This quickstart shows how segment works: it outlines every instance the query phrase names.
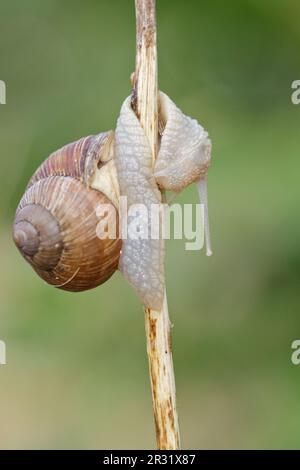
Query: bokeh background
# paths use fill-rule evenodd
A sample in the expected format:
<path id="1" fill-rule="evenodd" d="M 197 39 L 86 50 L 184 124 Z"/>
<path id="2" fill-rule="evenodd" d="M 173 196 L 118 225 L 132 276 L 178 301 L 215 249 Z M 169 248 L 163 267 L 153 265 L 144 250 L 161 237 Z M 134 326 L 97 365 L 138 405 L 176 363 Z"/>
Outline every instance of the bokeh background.
<path id="1" fill-rule="evenodd" d="M 300 2 L 290 0 L 158 0 L 159 84 L 186 113 L 195 117 L 209 130 L 213 143 L 213 163 L 209 178 L 210 214 L 214 256 L 206 259 L 204 252 L 185 252 L 184 241 L 168 241 L 167 281 L 171 319 L 174 324 L 174 355 L 183 448 L 300 448 L 300 368 L 291 364 L 291 342 L 300 337 L 300 311 L 299 292 L 300 258 L 299 188 L 300 108 L 291 103 L 291 82 L 300 78 Z M 0 366 L 0 447 L 4 449 L 27 448 L 153 448 L 155 444 L 142 309 L 133 292 L 118 273 L 102 287 L 85 293 L 72 294 L 53 289 L 42 282 L 20 256 L 11 241 L 11 226 L 16 206 L 33 171 L 51 151 L 84 135 L 114 128 L 122 100 L 130 93 L 129 77 L 134 68 L 135 50 L 135 21 L 133 0 L 42 0 L 0 0 L 0 78 L 7 83 L 7 105 L 0 107 L 0 251 L 0 338 L 7 343 L 7 366 Z M 181 202 L 197 202 L 196 187 L 190 187 L 177 199 Z"/>

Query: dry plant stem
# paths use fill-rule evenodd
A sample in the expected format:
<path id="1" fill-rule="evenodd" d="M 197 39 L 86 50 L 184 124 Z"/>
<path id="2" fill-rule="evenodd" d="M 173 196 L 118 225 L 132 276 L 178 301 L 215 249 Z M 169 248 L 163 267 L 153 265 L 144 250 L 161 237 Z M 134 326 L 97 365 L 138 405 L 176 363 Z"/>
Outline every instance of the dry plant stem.
<path id="1" fill-rule="evenodd" d="M 161 312 L 145 308 L 145 324 L 150 375 L 156 432 L 157 448 L 163 450 L 180 449 L 180 443 L 178 419 L 176 405 L 176 395 L 172 353 L 171 328 L 168 311 L 166 292 Z M 132 104 L 150 142 L 154 162 L 157 154 L 158 134 L 158 100 L 157 67 L 156 26 L 155 0 L 135 0 L 136 12 L 137 43 L 136 62 L 136 68 L 133 78 L 133 93 Z"/>

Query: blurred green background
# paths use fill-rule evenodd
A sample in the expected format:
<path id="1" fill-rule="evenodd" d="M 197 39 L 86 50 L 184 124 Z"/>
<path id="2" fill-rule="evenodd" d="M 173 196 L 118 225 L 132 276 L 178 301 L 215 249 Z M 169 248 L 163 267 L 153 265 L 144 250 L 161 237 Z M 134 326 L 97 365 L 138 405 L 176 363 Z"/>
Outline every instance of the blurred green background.
<path id="1" fill-rule="evenodd" d="M 185 252 L 184 241 L 168 241 L 167 282 L 171 320 L 174 324 L 174 355 L 183 448 L 300 448 L 300 368 L 291 364 L 291 342 L 300 337 L 300 313 L 299 290 L 300 262 L 299 182 L 300 108 L 291 104 L 291 81 L 300 78 L 300 2 L 290 0 L 158 0 L 159 84 L 185 112 L 195 117 L 209 130 L 213 143 L 213 163 L 209 177 L 210 214 L 214 256 L 206 259 L 204 252 Z M 129 77 L 134 68 L 135 50 L 135 21 L 133 0 L 59 0 L 0 0 L 0 79 L 7 83 L 7 106 L 0 106 L 1 178 L 0 218 L 1 256 L 0 285 L 0 337 L 7 345 L 7 366 L 0 366 L 0 448 L 153 448 L 155 444 L 142 309 L 133 292 L 118 273 L 102 287 L 85 293 L 73 294 L 53 289 L 42 282 L 20 256 L 11 240 L 11 226 L 16 206 L 32 173 L 51 151 L 84 135 L 114 128 L 121 103 L 130 92 Z M 197 202 L 196 188 L 192 186 L 177 198 L 182 202 Z"/>

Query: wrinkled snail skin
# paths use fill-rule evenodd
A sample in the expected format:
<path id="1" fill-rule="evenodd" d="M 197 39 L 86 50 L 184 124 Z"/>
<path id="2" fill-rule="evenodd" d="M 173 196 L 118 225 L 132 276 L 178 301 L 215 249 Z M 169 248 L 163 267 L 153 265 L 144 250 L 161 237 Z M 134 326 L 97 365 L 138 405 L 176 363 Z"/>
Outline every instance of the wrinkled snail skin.
<path id="1" fill-rule="evenodd" d="M 144 306 L 157 310 L 161 309 L 165 287 L 164 265 L 165 255 L 161 222 L 154 238 L 149 235 L 153 233 L 149 216 L 153 204 L 160 206 L 162 202 L 160 188 L 179 192 L 191 183 L 197 183 L 200 199 L 204 206 L 205 237 L 207 248 L 207 254 L 211 254 L 209 230 L 206 177 L 211 157 L 211 143 L 207 133 L 197 121 L 183 114 L 166 94 L 159 92 L 159 126 L 160 138 L 158 155 L 153 169 L 151 149 L 144 131 L 131 106 L 131 97 L 126 98 L 121 108 L 115 132 L 111 131 L 83 138 L 53 153 L 35 172 L 17 209 L 13 230 L 14 241 L 23 256 L 43 279 L 56 287 L 72 291 L 81 291 L 95 287 L 104 282 L 119 268 L 138 295 Z M 132 224 L 148 229 L 148 237 L 123 237 L 117 232 L 115 238 L 98 238 L 97 228 L 102 216 L 108 225 L 118 227 L 120 218 L 123 226 L 123 218 L 127 217 L 127 228 Z M 127 196 L 128 213 L 122 213 L 119 196 Z M 147 210 L 145 215 L 143 210 L 132 212 L 129 207 L 141 203 Z M 97 209 L 103 203 L 110 209 L 100 217 Z"/>
<path id="2" fill-rule="evenodd" d="M 101 156 L 105 156 L 106 146 L 110 144 L 110 133 L 106 133 L 96 136 L 90 136 L 68 145 L 52 154 L 40 167 L 30 180 L 28 187 L 17 209 L 13 230 L 13 237 L 16 245 L 21 253 L 34 269 L 46 282 L 64 290 L 79 291 L 90 289 L 106 281 L 117 269 L 121 245 L 121 239 L 101 239 L 97 237 L 96 229 L 100 219 L 96 212 L 98 204 L 107 204 L 111 209 L 106 217 L 108 223 L 118 217 L 118 212 L 106 195 L 101 192 L 91 188 L 89 183 L 95 170 L 101 171 Z"/>
<path id="3" fill-rule="evenodd" d="M 211 157 L 211 142 L 206 131 L 197 121 L 184 114 L 166 94 L 160 92 L 159 96 L 160 100 L 160 117 L 165 124 L 162 134 L 159 150 L 154 169 L 154 175 L 157 183 L 164 189 L 179 192 L 190 184 L 204 178 L 209 168 Z"/>
<path id="4" fill-rule="evenodd" d="M 151 149 L 147 138 L 131 106 L 131 100 L 129 96 L 122 106 L 115 133 L 115 156 L 120 188 L 120 194 L 127 197 L 127 204 L 129 209 L 133 204 L 142 204 L 147 210 L 146 216 L 150 214 L 151 204 L 161 204 L 161 195 L 153 174 Z M 143 221 L 143 212 L 128 215 L 128 228 L 131 224 L 148 228 L 148 239 L 133 239 L 129 237 L 123 241 L 122 252 L 120 258 L 119 268 L 127 280 L 133 287 L 145 306 L 158 310 L 162 304 L 164 293 L 164 260 L 165 256 L 163 239 L 150 239 L 151 229 L 151 221 L 149 216 L 145 224 Z"/>

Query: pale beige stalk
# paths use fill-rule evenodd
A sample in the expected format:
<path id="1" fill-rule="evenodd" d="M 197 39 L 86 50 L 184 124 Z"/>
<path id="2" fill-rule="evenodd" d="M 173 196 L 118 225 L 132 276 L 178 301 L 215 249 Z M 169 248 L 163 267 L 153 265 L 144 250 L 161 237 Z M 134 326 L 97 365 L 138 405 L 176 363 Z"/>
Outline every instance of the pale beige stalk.
<path id="1" fill-rule="evenodd" d="M 180 440 L 178 418 L 176 406 L 176 395 L 172 353 L 171 326 L 168 311 L 167 297 L 165 292 L 163 305 L 160 311 L 145 308 L 145 324 L 150 376 L 156 433 L 157 448 L 163 450 L 180 449 Z M 136 60 L 136 70 L 132 77 L 134 88 L 132 101 L 135 111 L 150 142 L 154 164 L 157 155 L 158 137 L 158 99 L 157 66 L 156 21 L 155 0 L 135 0 L 136 12 L 137 43 Z"/>

